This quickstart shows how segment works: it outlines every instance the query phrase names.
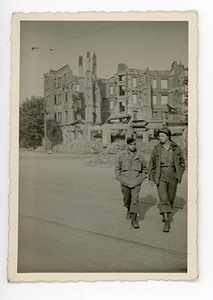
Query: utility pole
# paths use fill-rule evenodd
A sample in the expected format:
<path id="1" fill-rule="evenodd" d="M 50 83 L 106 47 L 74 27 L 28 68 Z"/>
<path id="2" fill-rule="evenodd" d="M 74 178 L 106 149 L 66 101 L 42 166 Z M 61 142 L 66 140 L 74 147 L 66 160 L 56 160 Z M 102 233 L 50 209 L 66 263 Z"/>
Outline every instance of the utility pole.
<path id="1" fill-rule="evenodd" d="M 46 118 L 47 112 L 46 114 L 46 110 L 45 108 L 44 117 L 44 148 L 46 152 L 47 148 L 47 133 L 46 130 L 47 132 L 46 128 L 47 130 L 46 125 Z"/>

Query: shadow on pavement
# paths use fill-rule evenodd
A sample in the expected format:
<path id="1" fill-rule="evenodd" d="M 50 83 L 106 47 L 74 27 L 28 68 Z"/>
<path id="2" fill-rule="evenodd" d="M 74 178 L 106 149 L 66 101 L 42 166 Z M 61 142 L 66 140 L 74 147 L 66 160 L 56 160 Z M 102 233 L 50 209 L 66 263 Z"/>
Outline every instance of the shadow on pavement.
<path id="1" fill-rule="evenodd" d="M 175 197 L 173 209 L 171 214 L 170 217 L 170 221 L 172 224 L 173 220 L 173 217 L 178 211 L 183 209 L 185 207 L 186 203 L 186 201 L 181 197 L 177 197 L 176 199 Z M 159 210 L 159 203 L 157 207 Z"/>
<path id="2" fill-rule="evenodd" d="M 139 212 L 138 221 L 141 221 L 145 219 L 145 215 L 147 211 L 155 205 L 157 204 L 157 199 L 151 195 L 147 195 L 146 197 L 139 198 Z"/>
<path id="3" fill-rule="evenodd" d="M 186 203 L 186 202 L 182 197 L 178 197 L 174 200 L 174 204 L 172 213 L 170 219 L 171 222 L 173 222 L 173 217 L 178 211 L 183 209 L 185 207 Z"/>

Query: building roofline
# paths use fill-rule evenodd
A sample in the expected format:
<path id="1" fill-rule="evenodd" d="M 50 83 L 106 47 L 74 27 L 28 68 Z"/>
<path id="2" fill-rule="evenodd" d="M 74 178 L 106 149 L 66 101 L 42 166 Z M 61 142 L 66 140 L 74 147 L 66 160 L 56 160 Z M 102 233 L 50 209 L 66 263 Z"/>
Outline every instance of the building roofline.
<path id="1" fill-rule="evenodd" d="M 52 70 L 52 69 L 48 72 L 52 73 L 55 73 L 60 71 L 66 68 L 67 68 L 71 69 L 70 68 L 68 64 L 64 66 L 57 70 Z"/>

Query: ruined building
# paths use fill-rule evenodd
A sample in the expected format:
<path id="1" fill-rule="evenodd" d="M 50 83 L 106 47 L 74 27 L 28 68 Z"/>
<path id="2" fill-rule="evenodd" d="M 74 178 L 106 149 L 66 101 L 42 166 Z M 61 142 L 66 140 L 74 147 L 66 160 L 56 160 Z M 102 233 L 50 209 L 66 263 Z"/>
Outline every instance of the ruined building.
<path id="1" fill-rule="evenodd" d="M 187 121 L 188 93 L 188 76 L 187 69 L 180 63 L 174 62 L 171 67 L 171 70 L 163 70 L 157 71 L 149 69 L 145 70 L 129 69 L 126 64 L 118 64 L 117 73 L 112 77 L 110 79 L 102 80 L 102 85 L 104 82 L 104 91 L 100 90 L 104 96 L 101 101 L 109 100 L 109 104 L 102 105 L 102 119 L 106 119 L 105 114 L 109 113 L 109 119 L 119 117 L 130 115 L 133 120 L 143 120 L 150 123 L 155 122 L 159 123 L 164 120 L 168 123 L 179 123 Z"/>
<path id="2" fill-rule="evenodd" d="M 146 130 L 158 128 L 163 124 L 171 125 L 174 124 L 186 124 L 188 113 L 188 69 L 181 63 L 174 62 L 171 66 L 171 70 L 147 70 L 129 69 L 125 63 L 118 64 L 116 74 L 108 79 L 102 79 L 97 77 L 97 59 L 95 53 L 90 59 L 90 53 L 87 51 L 86 60 L 86 70 L 83 74 L 83 56 L 78 57 L 79 73 L 76 77 L 67 65 L 56 71 L 51 70 L 44 75 L 44 96 L 46 104 L 46 110 L 50 118 L 54 118 L 62 128 L 63 134 L 64 142 L 75 139 L 85 134 L 85 128 L 91 127 L 95 129 L 95 126 L 113 123 L 114 121 L 122 123 L 125 118 L 134 122 L 143 121 L 146 125 Z"/>

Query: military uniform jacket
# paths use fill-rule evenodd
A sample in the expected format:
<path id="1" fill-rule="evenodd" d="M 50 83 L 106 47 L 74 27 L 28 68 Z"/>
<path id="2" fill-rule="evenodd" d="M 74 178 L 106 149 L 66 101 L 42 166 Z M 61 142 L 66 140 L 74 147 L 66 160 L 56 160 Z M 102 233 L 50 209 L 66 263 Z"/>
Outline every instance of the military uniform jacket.
<path id="1" fill-rule="evenodd" d="M 131 155 L 127 149 L 121 154 L 120 154 L 116 161 L 115 170 L 116 179 L 120 181 L 120 183 L 128 187 L 132 188 L 142 184 L 142 183 L 147 176 L 147 171 L 146 162 L 140 151 L 136 151 L 136 153 L 132 155 L 132 153 Z"/>
<path id="2" fill-rule="evenodd" d="M 149 164 L 149 180 L 155 182 L 158 186 L 161 173 L 161 152 L 162 146 L 159 142 L 154 148 L 152 152 Z M 175 165 L 176 179 L 177 177 L 179 183 L 181 183 L 183 173 L 185 169 L 185 162 L 181 148 L 175 142 L 171 141 L 171 145 L 173 157 L 174 165 Z"/>

